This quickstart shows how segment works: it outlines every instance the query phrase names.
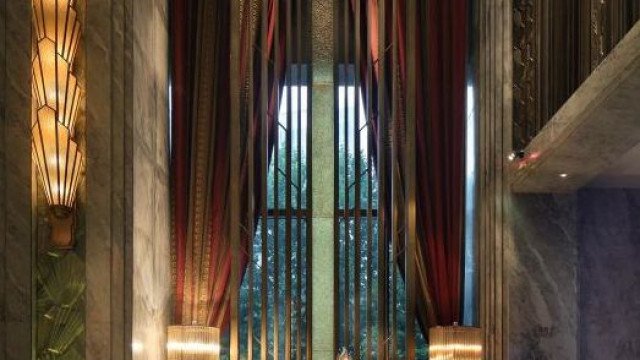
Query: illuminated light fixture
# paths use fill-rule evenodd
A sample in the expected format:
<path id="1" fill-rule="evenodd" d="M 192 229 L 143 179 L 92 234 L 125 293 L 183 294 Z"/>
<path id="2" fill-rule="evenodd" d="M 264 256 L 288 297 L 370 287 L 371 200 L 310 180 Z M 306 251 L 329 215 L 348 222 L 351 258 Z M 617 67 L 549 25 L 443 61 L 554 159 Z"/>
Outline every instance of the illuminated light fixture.
<path id="1" fill-rule="evenodd" d="M 75 123 L 78 114 L 78 110 L 82 92 L 75 76 L 71 73 L 70 63 L 66 61 L 63 57 L 55 53 L 55 44 L 47 38 L 38 43 L 38 51 L 32 63 L 34 94 L 39 108 L 47 106 L 56 111 L 57 115 L 57 121 L 69 129 L 73 136 Z"/>
<path id="2" fill-rule="evenodd" d="M 57 54 L 61 56 L 70 63 L 72 63 L 78 46 L 81 32 L 81 26 L 76 11 L 72 8 L 74 1 L 68 0 L 33 0 L 34 27 L 37 42 L 47 39 L 57 45 Z"/>
<path id="3" fill-rule="evenodd" d="M 142 352 L 144 349 L 144 345 L 142 342 L 134 340 L 131 345 L 132 351 L 135 354 L 143 353 Z"/>
<path id="4" fill-rule="evenodd" d="M 569 177 L 568 176 L 568 174 L 566 173 L 562 173 L 558 175 L 560 176 L 559 177 L 564 179 L 565 178 Z"/>
<path id="5" fill-rule="evenodd" d="M 171 326 L 168 328 L 167 357 L 168 360 L 218 360 L 220 352 L 220 331 L 217 327 L 191 326 Z"/>
<path id="6" fill-rule="evenodd" d="M 429 330 L 429 359 L 434 360 L 481 360 L 483 355 L 482 336 L 482 332 L 480 328 L 472 327 L 466 327 L 454 325 L 446 327 L 434 327 Z"/>
<path id="7" fill-rule="evenodd" d="M 52 225 L 51 242 L 57 249 L 71 249 L 73 244 L 72 230 L 73 224 L 72 209 L 75 201 L 79 178 L 83 162 L 83 157 L 76 143 L 72 140 L 70 130 L 55 120 L 55 112 L 46 106 L 38 111 L 36 119 L 32 129 L 33 150 L 35 161 L 42 179 L 45 194 L 53 216 L 50 219 Z"/>
<path id="8" fill-rule="evenodd" d="M 71 249 L 73 245 L 73 209 L 83 164 L 83 156 L 75 139 L 75 126 L 83 93 L 77 78 L 73 73 L 73 66 L 80 40 L 82 30 L 79 16 L 74 8 L 74 0 L 32 0 L 34 36 L 36 45 L 32 63 L 32 77 L 34 104 L 36 110 L 32 124 L 32 152 L 42 183 L 51 214 L 48 218 L 51 225 L 50 243 L 57 249 Z"/>

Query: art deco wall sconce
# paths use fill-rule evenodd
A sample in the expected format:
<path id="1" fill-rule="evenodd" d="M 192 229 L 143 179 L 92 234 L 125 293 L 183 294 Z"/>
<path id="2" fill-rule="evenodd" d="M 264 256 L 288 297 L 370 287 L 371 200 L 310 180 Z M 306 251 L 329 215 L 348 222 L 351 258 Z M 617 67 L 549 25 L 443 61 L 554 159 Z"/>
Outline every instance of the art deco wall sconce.
<path id="1" fill-rule="evenodd" d="M 81 33 L 81 26 L 72 0 L 33 0 L 33 20 L 36 40 L 35 53 L 32 61 L 33 93 L 36 109 L 32 125 L 32 135 L 33 155 L 45 192 L 46 199 L 51 210 L 50 222 L 52 226 L 51 237 L 51 244 L 58 249 L 70 249 L 73 245 L 73 211 L 81 170 L 83 166 L 83 156 L 75 140 L 75 126 L 78 115 L 78 110 L 83 94 L 79 83 L 73 72 L 73 65 Z"/>

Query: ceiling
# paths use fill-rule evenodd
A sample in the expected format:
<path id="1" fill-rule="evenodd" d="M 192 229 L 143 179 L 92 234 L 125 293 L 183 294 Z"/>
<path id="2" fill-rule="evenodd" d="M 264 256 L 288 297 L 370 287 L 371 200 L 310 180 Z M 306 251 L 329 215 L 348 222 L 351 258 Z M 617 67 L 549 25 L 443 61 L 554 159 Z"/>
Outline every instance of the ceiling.
<path id="1" fill-rule="evenodd" d="M 589 187 L 605 187 L 628 188 L 640 188 L 640 143 L 633 148 L 621 157 L 602 173 L 594 179 L 594 181 L 589 184 Z M 637 120 L 640 121 L 640 115 Z"/>

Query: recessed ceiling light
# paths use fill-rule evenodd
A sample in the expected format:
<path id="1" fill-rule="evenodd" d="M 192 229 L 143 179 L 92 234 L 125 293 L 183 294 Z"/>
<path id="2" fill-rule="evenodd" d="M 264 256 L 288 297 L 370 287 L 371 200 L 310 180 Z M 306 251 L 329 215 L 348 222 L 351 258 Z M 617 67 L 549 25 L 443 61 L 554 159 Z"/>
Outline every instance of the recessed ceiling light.
<path id="1" fill-rule="evenodd" d="M 563 178 L 567 178 L 568 176 L 568 174 L 566 173 L 563 173 L 559 174 L 559 177 Z"/>

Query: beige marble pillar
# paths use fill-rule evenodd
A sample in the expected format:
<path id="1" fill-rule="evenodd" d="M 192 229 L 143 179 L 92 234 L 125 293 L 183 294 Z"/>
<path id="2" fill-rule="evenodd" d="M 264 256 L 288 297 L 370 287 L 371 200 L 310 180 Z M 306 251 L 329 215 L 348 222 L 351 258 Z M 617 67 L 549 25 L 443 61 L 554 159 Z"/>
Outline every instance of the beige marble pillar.
<path id="1" fill-rule="evenodd" d="M 166 2 L 159 0 L 88 0 L 84 40 L 86 54 L 87 152 L 86 179 L 86 258 L 87 264 L 86 359 L 164 359 L 166 327 L 169 319 L 170 280 L 168 166 L 168 15 Z"/>
<path id="2" fill-rule="evenodd" d="M 31 358 L 32 343 L 34 339 L 32 328 L 33 312 L 32 308 L 34 236 L 35 223 L 32 219 L 32 199 L 35 182 L 32 178 L 30 124 L 31 121 L 31 1 L 0 0 L 0 360 L 22 360 Z"/>
<path id="3" fill-rule="evenodd" d="M 313 78 L 312 93 L 312 200 L 313 207 L 312 228 L 312 243 L 312 352 L 314 360 L 327 360 L 334 359 L 336 355 L 334 340 L 334 224 L 334 124 L 333 43 L 334 34 L 333 11 L 333 0 L 313 0 L 312 7 Z"/>

